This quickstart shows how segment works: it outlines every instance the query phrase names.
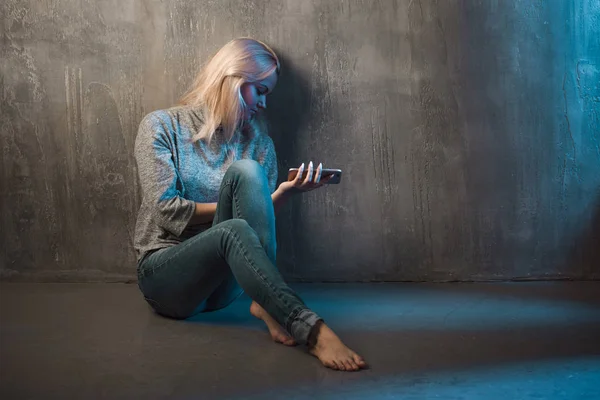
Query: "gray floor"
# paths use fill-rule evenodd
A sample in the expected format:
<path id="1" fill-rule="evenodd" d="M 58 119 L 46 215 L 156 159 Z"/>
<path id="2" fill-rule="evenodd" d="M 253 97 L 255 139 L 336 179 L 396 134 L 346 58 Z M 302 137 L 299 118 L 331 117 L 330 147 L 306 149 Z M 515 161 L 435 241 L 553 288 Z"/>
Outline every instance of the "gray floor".
<path id="1" fill-rule="evenodd" d="M 548 282 L 544 283 L 445 284 L 292 284 L 310 307 L 318 311 L 347 344 L 366 358 L 372 368 L 357 373 L 339 372 L 326 369 L 301 347 L 289 348 L 271 342 L 263 323 L 248 315 L 250 299 L 244 296 L 227 309 L 185 321 L 172 321 L 156 315 L 145 305 L 135 285 L 113 284 L 33 284 L 5 283 L 0 285 L 0 398 L 62 398 L 279 399 L 329 398 L 348 399 L 438 398 L 443 399 L 600 399 L 600 282 Z"/>

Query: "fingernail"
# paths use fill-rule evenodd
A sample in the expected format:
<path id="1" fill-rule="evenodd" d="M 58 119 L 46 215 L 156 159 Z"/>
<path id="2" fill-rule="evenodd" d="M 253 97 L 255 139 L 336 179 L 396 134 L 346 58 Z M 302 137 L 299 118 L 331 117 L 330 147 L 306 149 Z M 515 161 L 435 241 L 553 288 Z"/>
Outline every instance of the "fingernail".
<path id="1" fill-rule="evenodd" d="M 304 165 L 306 164 L 302 163 L 300 167 L 300 168 L 304 168 Z"/>

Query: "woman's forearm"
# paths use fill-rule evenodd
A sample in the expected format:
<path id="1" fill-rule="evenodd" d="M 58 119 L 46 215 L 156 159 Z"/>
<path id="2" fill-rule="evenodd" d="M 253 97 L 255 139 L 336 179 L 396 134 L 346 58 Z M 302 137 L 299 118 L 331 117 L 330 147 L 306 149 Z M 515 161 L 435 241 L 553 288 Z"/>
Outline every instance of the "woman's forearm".
<path id="1" fill-rule="evenodd" d="M 290 196 L 290 193 L 284 191 L 279 188 L 271 195 L 271 197 L 273 202 L 275 213 L 277 213 L 285 203 Z"/>
<path id="2" fill-rule="evenodd" d="M 195 225 L 209 223 L 213 220 L 216 213 L 217 203 L 195 203 L 195 210 L 193 215 L 188 224 L 189 225 Z M 278 188 L 271 196 L 275 212 L 276 214 L 290 196 L 290 194 Z"/>
<path id="3" fill-rule="evenodd" d="M 189 225 L 193 225 L 209 223 L 213 221 L 216 211 L 217 203 L 195 203 L 195 210 L 193 215 L 188 224 Z"/>

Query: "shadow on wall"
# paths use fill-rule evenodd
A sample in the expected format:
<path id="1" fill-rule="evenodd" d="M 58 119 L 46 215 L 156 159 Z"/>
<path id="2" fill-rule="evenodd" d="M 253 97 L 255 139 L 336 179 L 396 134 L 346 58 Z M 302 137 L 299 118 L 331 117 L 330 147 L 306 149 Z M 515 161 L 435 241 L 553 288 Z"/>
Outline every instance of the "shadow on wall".
<path id="1" fill-rule="evenodd" d="M 277 86 L 271 95 L 267 104 L 267 116 L 269 123 L 269 130 L 276 149 L 279 175 L 278 183 L 287 180 L 287 172 L 289 168 L 295 167 L 300 154 L 299 148 L 304 145 L 299 140 L 301 131 L 307 128 L 309 122 L 310 100 L 310 83 L 285 55 L 282 49 L 273 48 L 280 60 L 281 70 Z M 285 245 L 295 237 L 290 227 L 298 228 L 301 223 L 301 215 L 297 212 L 293 212 L 295 206 L 300 199 L 296 195 L 277 216 L 277 237 L 278 249 L 289 249 L 292 253 L 291 258 L 295 260 L 293 245 Z M 287 253 L 285 257 L 277 256 L 278 261 L 289 257 Z M 282 262 L 277 262 L 280 269 Z"/>
<path id="2" fill-rule="evenodd" d="M 267 114 L 270 125 L 270 130 L 277 152 L 279 175 L 279 182 L 286 180 L 288 168 L 297 167 L 304 161 L 306 168 L 310 160 L 316 163 L 323 162 L 324 166 L 338 165 L 337 154 L 324 146 L 316 145 L 326 140 L 335 127 L 335 122 L 343 119 L 340 106 L 331 102 L 327 78 L 313 70 L 306 70 L 299 68 L 283 49 L 275 48 L 281 63 L 282 71 L 276 88 L 269 98 Z M 314 264 L 314 240 L 320 240 L 311 236 L 313 241 L 306 239 L 313 233 L 311 221 L 318 217 L 313 208 L 307 209 L 303 206 L 308 201 L 306 196 L 294 196 L 277 216 L 277 232 L 278 250 L 277 265 L 286 279 L 299 280 L 302 274 L 295 274 L 295 267 Z"/>
<path id="3" fill-rule="evenodd" d="M 279 176 L 282 180 L 287 178 L 287 170 L 296 159 L 296 149 L 303 144 L 297 143 L 298 133 L 307 126 L 310 106 L 310 84 L 279 49 L 274 49 L 280 59 L 281 71 L 276 88 L 270 97 L 267 110 L 267 115 L 270 127 L 270 132 L 276 148 L 278 159 Z"/>

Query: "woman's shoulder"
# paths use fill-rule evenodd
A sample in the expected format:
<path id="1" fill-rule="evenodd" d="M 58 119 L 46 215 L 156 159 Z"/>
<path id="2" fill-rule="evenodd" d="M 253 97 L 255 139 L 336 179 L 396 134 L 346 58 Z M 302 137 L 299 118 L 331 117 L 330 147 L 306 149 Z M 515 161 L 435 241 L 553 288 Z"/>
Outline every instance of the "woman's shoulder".
<path id="1" fill-rule="evenodd" d="M 202 114 L 199 110 L 187 105 L 179 105 L 168 108 L 155 110 L 145 115 L 140 122 L 140 132 L 144 131 L 154 134 L 168 134 L 172 135 L 186 131 L 197 132 L 203 123 L 203 119 Z"/>
<path id="2" fill-rule="evenodd" d="M 157 122 L 157 121 L 174 123 L 183 122 L 190 120 L 197 122 L 203 120 L 202 112 L 197 108 L 187 105 L 177 105 L 169 108 L 155 110 L 145 115 L 142 121 L 151 122 Z"/>

